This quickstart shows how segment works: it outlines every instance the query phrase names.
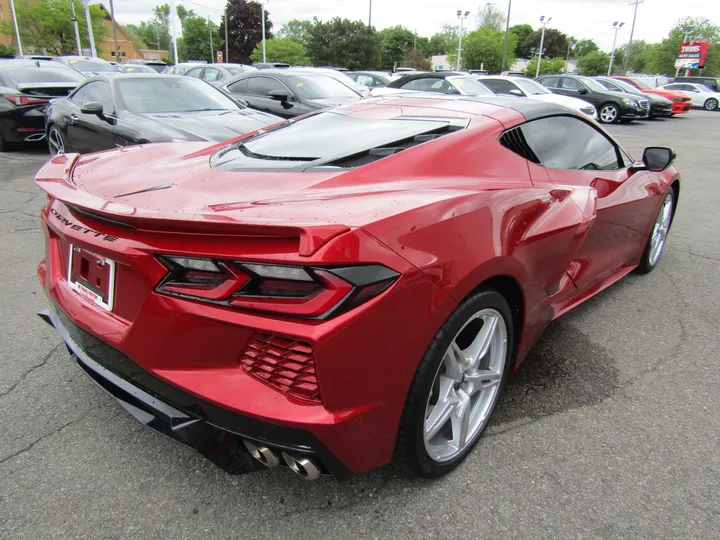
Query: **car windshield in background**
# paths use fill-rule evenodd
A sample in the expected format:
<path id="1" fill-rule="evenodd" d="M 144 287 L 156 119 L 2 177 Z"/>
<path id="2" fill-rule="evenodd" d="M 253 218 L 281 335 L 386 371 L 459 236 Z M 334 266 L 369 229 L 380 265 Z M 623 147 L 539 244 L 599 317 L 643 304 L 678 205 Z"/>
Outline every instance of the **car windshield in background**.
<path id="1" fill-rule="evenodd" d="M 69 66 L 79 71 L 94 72 L 117 72 L 114 66 L 110 64 L 102 62 L 98 62 L 86 60 L 76 60 L 72 59 L 68 61 Z"/>
<path id="2" fill-rule="evenodd" d="M 154 74 L 158 72 L 152 68 L 148 66 L 142 65 L 126 65 L 122 67 L 128 73 L 147 73 Z"/>
<path id="3" fill-rule="evenodd" d="M 239 68 L 233 68 L 227 67 L 229 68 L 225 68 L 230 72 L 231 75 L 236 76 L 240 75 L 243 73 L 243 69 Z"/>
<path id="4" fill-rule="evenodd" d="M 359 98 L 358 94 L 342 83 L 331 77 L 324 75 L 297 75 L 287 77 L 288 84 L 293 92 L 297 94 L 302 98 L 311 100 L 316 99 L 343 98 Z"/>
<path id="5" fill-rule="evenodd" d="M 448 77 L 448 81 L 452 83 L 456 88 L 460 89 L 463 94 L 471 96 L 484 95 L 494 95 L 494 93 L 478 82 L 474 78 L 470 77 L 456 76 L 458 77 Z"/>
<path id="6" fill-rule="evenodd" d="M 697 84 L 699 90 L 703 91 L 701 92 L 717 93 L 714 89 L 710 87 L 703 84 Z"/>
<path id="7" fill-rule="evenodd" d="M 633 82 L 638 86 L 643 89 L 647 90 L 651 90 L 654 88 L 645 82 L 639 79 L 633 79 Z"/>
<path id="8" fill-rule="evenodd" d="M 624 90 L 625 92 L 630 93 L 637 95 L 643 95 L 643 92 L 639 90 L 631 85 L 621 80 L 613 80 L 611 84 L 618 86 Z"/>
<path id="9" fill-rule="evenodd" d="M 9 66 L 5 69 L 4 73 L 11 79 L 18 84 L 49 83 L 79 83 L 86 80 L 83 75 L 73 70 L 66 68 L 60 68 L 16 67 Z"/>
<path id="10" fill-rule="evenodd" d="M 387 119 L 382 120 L 352 117 L 329 111 L 308 116 L 256 137 L 242 144 L 242 148 L 252 153 L 254 158 L 264 159 L 309 160 L 351 155 L 368 149 L 386 145 L 445 127 L 449 122 L 443 119 L 431 120 L 418 120 L 405 118 Z M 230 150 L 222 150 L 216 155 L 219 160 L 215 165 L 232 168 L 235 160 L 239 162 L 244 160 L 245 154 L 236 147 Z"/>
<path id="11" fill-rule="evenodd" d="M 220 91 L 202 81 L 191 78 L 144 77 L 140 78 L 117 79 L 116 86 L 119 96 L 128 111 L 136 113 L 156 113 L 189 112 L 215 110 L 241 110 L 240 106 Z"/>
<path id="12" fill-rule="evenodd" d="M 526 94 L 531 95 L 536 95 L 551 94 L 552 92 L 540 84 L 535 81 L 528 79 L 522 79 L 518 77 L 513 83 L 523 90 Z"/>
<path id="13" fill-rule="evenodd" d="M 609 90 L 596 81 L 592 79 L 585 77 L 578 77 L 579 82 L 580 81 L 591 90 L 599 92 L 606 92 Z"/>

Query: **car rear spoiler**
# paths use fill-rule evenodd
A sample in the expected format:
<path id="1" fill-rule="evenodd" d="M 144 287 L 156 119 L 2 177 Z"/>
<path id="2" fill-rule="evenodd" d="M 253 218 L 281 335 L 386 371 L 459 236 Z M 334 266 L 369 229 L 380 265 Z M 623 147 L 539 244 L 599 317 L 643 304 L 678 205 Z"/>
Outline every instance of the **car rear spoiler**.
<path id="1" fill-rule="evenodd" d="M 330 240 L 350 230 L 350 226 L 332 223 L 288 224 L 281 220 L 261 219 L 245 220 L 241 223 L 234 217 L 216 213 L 182 213 L 179 218 L 178 212 L 165 212 L 145 209 L 105 200 L 80 189 L 72 180 L 72 172 L 80 154 L 64 154 L 53 157 L 40 169 L 35 178 L 36 184 L 52 198 L 58 200 L 87 217 L 135 229 L 163 232 L 178 232 L 295 238 L 299 240 L 298 254 L 307 257 L 312 255 Z"/>

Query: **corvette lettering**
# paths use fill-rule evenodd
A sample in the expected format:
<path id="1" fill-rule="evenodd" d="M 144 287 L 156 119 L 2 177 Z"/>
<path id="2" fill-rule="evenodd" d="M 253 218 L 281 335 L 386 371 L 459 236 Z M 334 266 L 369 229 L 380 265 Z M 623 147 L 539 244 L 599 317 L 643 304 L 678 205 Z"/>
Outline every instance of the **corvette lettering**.
<path id="1" fill-rule="evenodd" d="M 84 234 L 88 234 L 92 235 L 96 238 L 102 237 L 103 241 L 114 242 L 119 238 L 109 235 L 105 234 L 83 226 L 76 224 L 66 218 L 54 209 L 50 208 L 50 213 L 59 221 L 65 225 L 76 231 L 80 231 Z"/>

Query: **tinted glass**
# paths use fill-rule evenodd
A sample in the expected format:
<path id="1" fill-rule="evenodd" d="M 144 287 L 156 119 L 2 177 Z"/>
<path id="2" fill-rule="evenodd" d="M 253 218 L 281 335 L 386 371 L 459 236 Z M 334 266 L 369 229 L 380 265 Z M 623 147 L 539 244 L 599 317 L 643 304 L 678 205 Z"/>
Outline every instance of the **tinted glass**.
<path id="1" fill-rule="evenodd" d="M 81 105 L 86 92 L 87 86 L 88 85 L 85 85 L 78 89 L 72 94 L 70 95 L 70 99 L 79 105 Z"/>
<path id="2" fill-rule="evenodd" d="M 97 81 L 87 84 L 84 88 L 85 91 L 82 96 L 82 105 L 92 102 L 98 102 L 102 104 L 104 113 L 109 114 L 113 114 L 115 109 L 110 88 L 108 84 L 104 82 Z"/>
<path id="3" fill-rule="evenodd" d="M 212 68 L 206 68 L 202 78 L 206 81 L 214 81 L 222 79 L 222 74 L 218 69 Z"/>
<path id="4" fill-rule="evenodd" d="M 543 86 L 534 80 L 518 78 L 512 82 L 515 84 L 523 90 L 524 90 L 527 95 L 541 95 L 550 94 L 552 93 Z M 482 82 L 484 85 L 484 80 Z"/>
<path id="5" fill-rule="evenodd" d="M 367 86 L 369 87 L 374 86 L 374 80 L 372 76 L 361 74 L 355 74 L 350 76 L 354 79 L 357 84 Z"/>
<path id="6" fill-rule="evenodd" d="M 153 74 L 158 73 L 154 69 L 148 66 L 140 65 L 127 65 L 123 67 L 125 72 L 130 73 L 146 73 Z"/>
<path id="7" fill-rule="evenodd" d="M 238 93 L 243 94 L 247 93 L 248 83 L 248 79 L 244 79 L 228 85 L 227 89 L 232 93 Z"/>
<path id="8" fill-rule="evenodd" d="M 618 165 L 618 157 L 615 146 L 604 135 L 588 124 L 577 118 L 564 116 L 540 119 L 523 125 L 522 130 L 529 145 L 540 160 L 541 164 L 549 168 L 576 170 L 609 170 L 621 168 L 623 164 Z"/>
<path id="9" fill-rule="evenodd" d="M 330 77 L 323 75 L 293 75 L 286 78 L 287 83 L 296 94 L 305 99 L 322 99 L 345 98 L 359 99 L 359 95 L 342 83 Z"/>
<path id="10" fill-rule="evenodd" d="M 459 91 L 445 79 L 431 78 L 421 78 L 412 80 L 403 85 L 402 88 L 408 90 L 443 93 L 448 93 L 459 94 Z"/>
<path id="11" fill-rule="evenodd" d="M 130 79 L 130 80 L 117 79 L 116 86 L 119 97 L 127 110 L 136 113 L 154 113 L 187 112 L 209 110 L 239 110 L 241 107 L 229 98 L 221 91 L 206 83 L 192 78 L 168 78 L 159 77 L 155 78 Z"/>
<path id="12" fill-rule="evenodd" d="M 557 77 L 548 77 L 544 78 L 539 81 L 543 86 L 551 88 L 559 88 L 559 78 Z"/>
<path id="13" fill-rule="evenodd" d="M 3 73 L 9 78 L 17 84 L 27 84 L 47 82 L 72 83 L 78 83 L 87 79 L 81 74 L 67 68 L 54 68 L 22 67 L 4 66 Z"/>
<path id="14" fill-rule="evenodd" d="M 231 68 L 226 68 L 231 75 L 233 76 L 237 76 L 242 74 L 243 73 L 243 69 L 241 68 L 229 67 Z"/>
<path id="15" fill-rule="evenodd" d="M 101 72 L 117 72 L 114 66 L 113 66 L 108 63 L 89 60 L 85 60 L 69 59 L 68 64 L 73 68 L 80 71 Z"/>
<path id="16" fill-rule="evenodd" d="M 271 91 L 279 91 L 288 92 L 287 88 L 277 80 L 273 78 L 260 76 L 248 79 L 248 85 L 246 93 L 252 95 L 267 97 Z"/>
<path id="17" fill-rule="evenodd" d="M 577 79 L 585 85 L 585 86 L 594 91 L 605 91 L 604 87 L 594 80 L 586 77 L 581 77 Z"/>
<path id="18" fill-rule="evenodd" d="M 613 80 L 610 84 L 620 88 L 626 93 L 637 95 L 643 95 L 643 92 L 639 90 L 634 86 L 624 81 L 620 80 Z M 602 82 L 604 81 L 599 81 Z"/>
<path id="19" fill-rule="evenodd" d="M 652 87 L 643 81 L 641 80 L 636 79 L 632 79 L 632 84 L 633 84 L 642 89 L 648 90 L 653 88 Z"/>
<path id="20" fill-rule="evenodd" d="M 187 71 L 184 75 L 190 77 L 196 78 L 200 78 L 202 73 L 203 67 L 198 67 L 200 68 L 194 68 Z"/>
<path id="21" fill-rule="evenodd" d="M 578 81 L 574 79 L 568 78 L 562 78 L 561 80 L 562 88 L 565 89 L 574 90 L 578 91 L 584 89 L 583 84 Z"/>
<path id="22" fill-rule="evenodd" d="M 472 77 L 461 77 L 450 77 L 445 80 L 459 90 L 462 94 L 471 96 L 486 95 L 492 95 L 492 92 Z"/>
<path id="23" fill-rule="evenodd" d="M 517 86 L 511 82 L 503 79 L 498 79 L 484 78 L 482 84 L 488 87 L 495 92 L 499 94 L 512 95 L 511 92 L 512 89 L 518 90 Z"/>
<path id="24" fill-rule="evenodd" d="M 611 91 L 621 91 L 620 86 L 614 83 L 607 80 L 598 80 L 597 82 L 605 88 Z"/>

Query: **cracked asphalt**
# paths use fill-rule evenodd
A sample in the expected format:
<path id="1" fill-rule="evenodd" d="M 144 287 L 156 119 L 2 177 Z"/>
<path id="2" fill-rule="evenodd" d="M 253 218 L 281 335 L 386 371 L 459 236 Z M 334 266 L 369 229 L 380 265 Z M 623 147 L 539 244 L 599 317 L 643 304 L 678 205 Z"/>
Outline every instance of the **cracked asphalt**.
<path id="1" fill-rule="evenodd" d="M 47 156 L 40 148 L 0 154 L 0 496 L 0 538 L 280 538 L 596 538 L 720 538 L 720 530 L 720 218 L 720 113 L 694 111 L 683 117 L 609 128 L 636 158 L 647 145 L 669 145 L 676 149 L 683 182 L 677 216 L 659 267 L 649 276 L 632 275 L 555 322 L 511 382 L 487 435 L 463 465 L 446 478 L 435 481 L 411 480 L 389 467 L 340 483 L 329 480 L 306 483 L 285 469 L 237 477 L 227 475 L 196 454 L 138 425 L 73 364 L 55 332 L 34 315 L 46 305 L 34 271 L 44 249 L 38 214 L 45 198 L 31 180 Z"/>

